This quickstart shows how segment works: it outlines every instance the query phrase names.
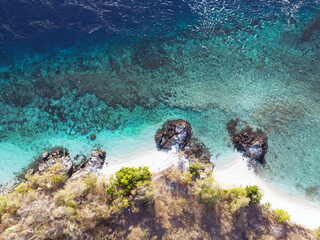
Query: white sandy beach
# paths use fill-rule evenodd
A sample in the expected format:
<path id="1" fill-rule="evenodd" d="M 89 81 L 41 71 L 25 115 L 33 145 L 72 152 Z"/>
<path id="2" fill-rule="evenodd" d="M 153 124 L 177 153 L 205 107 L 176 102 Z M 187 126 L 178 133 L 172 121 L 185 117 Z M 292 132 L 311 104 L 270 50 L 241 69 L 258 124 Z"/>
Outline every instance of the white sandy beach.
<path id="1" fill-rule="evenodd" d="M 231 163 L 223 167 L 216 167 L 214 170 L 214 175 L 218 182 L 224 187 L 253 185 L 257 185 L 263 192 L 262 203 L 270 202 L 273 209 L 280 208 L 287 211 L 291 216 L 291 220 L 299 224 L 312 229 L 320 226 L 320 205 L 287 195 L 275 189 L 269 184 L 249 170 L 245 162 L 242 157 L 240 153 L 236 153 L 232 156 L 228 156 L 234 159 Z"/>
<path id="2" fill-rule="evenodd" d="M 230 163 L 224 166 L 219 166 L 214 169 L 213 173 L 218 182 L 224 187 L 236 186 L 257 185 L 262 189 L 263 193 L 262 203 L 270 202 L 273 209 L 280 208 L 287 211 L 291 216 L 291 220 L 299 224 L 312 229 L 317 228 L 320 224 L 320 205 L 312 204 L 308 202 L 282 193 L 274 188 L 250 170 L 249 170 L 240 153 L 234 153 L 236 154 L 224 156 L 228 158 Z M 106 175 L 112 174 L 124 166 L 133 166 L 137 167 L 142 166 L 148 166 L 153 173 L 161 171 L 171 166 L 177 166 L 182 164 L 183 159 L 180 159 L 175 151 L 167 152 L 160 152 L 154 147 L 149 146 L 144 149 L 140 149 L 133 154 L 128 152 L 127 154 L 124 153 L 122 157 L 116 161 L 105 161 L 107 162 L 101 171 L 101 174 Z"/>
<path id="3" fill-rule="evenodd" d="M 104 175 L 112 174 L 119 170 L 122 166 L 129 167 L 136 167 L 145 166 L 149 167 L 150 171 L 154 173 L 162 171 L 172 166 L 182 165 L 183 159 L 180 159 L 176 151 L 161 152 L 156 149 L 147 149 L 149 150 L 140 153 L 125 157 L 116 161 L 113 161 L 105 164 L 100 172 Z"/>

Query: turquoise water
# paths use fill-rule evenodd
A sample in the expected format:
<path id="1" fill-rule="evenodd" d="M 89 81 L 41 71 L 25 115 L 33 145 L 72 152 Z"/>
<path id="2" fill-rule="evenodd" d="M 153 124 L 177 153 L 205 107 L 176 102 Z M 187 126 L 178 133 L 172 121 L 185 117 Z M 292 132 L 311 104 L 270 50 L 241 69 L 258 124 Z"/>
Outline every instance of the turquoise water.
<path id="1" fill-rule="evenodd" d="M 131 138 L 143 139 L 144 129 L 157 129 L 165 119 L 183 118 L 191 122 L 195 135 L 209 147 L 212 154 L 212 161 L 217 165 L 227 164 L 219 157 L 224 153 L 233 151 L 228 134 L 225 128 L 228 121 L 237 118 L 247 121 L 251 126 L 262 128 L 269 136 L 269 150 L 266 156 L 266 166 L 258 171 L 261 176 L 281 191 L 314 201 L 320 201 L 320 126 L 320 100 L 319 96 L 320 78 L 320 30 L 313 30 L 310 39 L 302 40 L 302 34 L 320 14 L 319 2 L 277 1 L 272 3 L 265 1 L 254 2 L 236 1 L 191 1 L 187 3 L 191 15 L 170 22 L 170 27 L 162 27 L 149 34 L 129 34 L 98 40 L 94 38 L 65 47 L 53 47 L 44 51 L 27 51 L 20 56 L 13 54 L 11 60 L 1 65 L 0 79 L 0 140 L 0 183 L 5 184 L 35 157 L 49 148 L 60 145 L 69 148 L 72 158 L 78 154 L 88 156 L 91 150 L 98 147 L 105 148 L 114 161 L 123 152 L 115 145 L 126 146 L 124 136 L 128 136 L 128 151 L 135 155 L 134 149 L 130 149 Z M 97 133 L 97 141 L 90 141 L 89 136 Z"/>

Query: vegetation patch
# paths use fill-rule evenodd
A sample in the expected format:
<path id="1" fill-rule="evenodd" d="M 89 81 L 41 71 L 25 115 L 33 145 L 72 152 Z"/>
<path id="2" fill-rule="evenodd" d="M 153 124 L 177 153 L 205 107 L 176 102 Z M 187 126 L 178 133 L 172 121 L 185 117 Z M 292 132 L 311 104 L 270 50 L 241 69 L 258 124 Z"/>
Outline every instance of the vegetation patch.
<path id="1" fill-rule="evenodd" d="M 245 189 L 247 193 L 247 195 L 250 199 L 250 202 L 257 204 L 259 204 L 261 200 L 263 195 L 262 195 L 261 191 L 258 186 L 254 185 L 255 186 L 246 186 Z"/>
<path id="2" fill-rule="evenodd" d="M 287 211 L 285 211 L 281 209 L 274 209 L 273 212 L 278 222 L 284 222 L 288 220 L 290 220 L 290 216 Z"/>

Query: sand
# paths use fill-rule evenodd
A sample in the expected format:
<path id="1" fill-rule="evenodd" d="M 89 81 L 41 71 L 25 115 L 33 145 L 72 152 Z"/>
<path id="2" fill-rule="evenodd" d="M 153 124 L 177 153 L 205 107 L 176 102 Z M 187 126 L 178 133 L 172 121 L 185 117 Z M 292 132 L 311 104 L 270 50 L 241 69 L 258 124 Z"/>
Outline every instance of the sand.
<path id="1" fill-rule="evenodd" d="M 255 185 L 259 186 L 263 193 L 262 203 L 271 203 L 271 209 L 280 208 L 288 212 L 289 215 L 291 215 L 291 220 L 296 223 L 312 229 L 320 226 L 320 205 L 301 199 L 285 194 L 273 188 L 273 187 L 258 176 L 254 174 L 254 172 L 248 168 L 246 162 L 239 153 L 234 153 L 233 155 L 224 157 L 229 158 L 235 159 L 228 164 L 222 167 L 216 167 L 213 171 L 214 175 L 216 179 L 223 187 Z"/>
<path id="2" fill-rule="evenodd" d="M 119 170 L 122 167 L 139 167 L 145 166 L 149 167 L 150 171 L 154 173 L 160 172 L 171 167 L 175 167 L 180 166 L 184 168 L 188 167 L 188 164 L 186 160 L 179 157 L 176 149 L 167 152 L 159 151 L 155 148 L 153 149 L 149 149 L 145 151 L 129 156 L 124 157 L 115 161 L 107 162 L 103 167 L 100 174 L 107 175 L 112 174 Z"/>
<path id="3" fill-rule="evenodd" d="M 218 166 L 212 171 L 215 177 L 222 187 L 257 185 L 262 189 L 263 193 L 262 203 L 270 202 L 272 209 L 280 208 L 287 211 L 291 216 L 291 220 L 298 224 L 299 224 L 311 229 L 316 228 L 320 225 L 320 205 L 315 204 L 302 199 L 287 195 L 273 188 L 273 187 L 258 176 L 251 170 L 247 166 L 245 161 L 239 153 L 235 153 L 231 155 L 229 154 L 221 157 L 226 158 L 224 162 L 230 162 L 223 166 Z M 142 148 L 134 154 L 131 153 L 125 154 L 119 159 L 110 161 L 106 160 L 106 163 L 100 173 L 103 175 L 109 175 L 114 173 L 123 166 L 132 167 L 148 166 L 153 173 L 159 172 L 173 166 L 182 166 L 186 167 L 185 159 L 180 159 L 176 150 L 165 152 L 161 152 L 156 149 L 157 148 L 149 146 L 144 149 Z"/>

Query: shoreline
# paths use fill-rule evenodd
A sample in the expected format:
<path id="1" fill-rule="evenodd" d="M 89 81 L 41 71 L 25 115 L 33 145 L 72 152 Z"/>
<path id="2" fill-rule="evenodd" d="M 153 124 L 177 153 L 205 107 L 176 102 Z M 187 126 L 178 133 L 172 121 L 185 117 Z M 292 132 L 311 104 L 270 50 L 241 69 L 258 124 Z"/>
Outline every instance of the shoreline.
<path id="1" fill-rule="evenodd" d="M 291 216 L 290 220 L 309 229 L 316 229 L 320 224 L 320 205 L 303 200 L 283 193 L 275 189 L 268 183 L 261 178 L 248 168 L 245 161 L 240 153 L 236 153 L 224 157 L 233 159 L 231 162 L 223 166 L 216 166 L 213 170 L 213 175 L 222 187 L 226 188 L 234 186 L 238 186 L 257 185 L 263 192 L 261 203 L 270 203 L 272 209 L 280 208 L 288 212 Z M 128 158 L 123 158 L 118 161 L 114 161 L 108 162 L 107 158 L 106 163 L 100 171 L 100 174 L 106 176 L 114 173 L 122 167 L 136 167 L 145 166 L 149 167 L 151 172 L 155 173 L 160 172 L 173 166 L 180 166 L 184 164 L 183 159 L 179 158 L 178 152 L 174 151 L 162 152 L 155 149 L 149 149 L 136 154 Z"/>
<path id="2" fill-rule="evenodd" d="M 165 151 L 159 151 L 156 149 L 148 149 L 138 154 L 132 155 L 129 157 L 123 157 L 115 161 L 110 161 L 109 163 L 107 158 L 103 167 L 100 171 L 100 174 L 105 176 L 110 174 L 114 174 L 115 172 L 119 170 L 123 167 L 140 167 L 147 166 L 152 173 L 157 173 L 167 169 L 173 166 L 178 166 L 183 164 L 183 159 L 180 158 L 177 150 Z"/>
<path id="3" fill-rule="evenodd" d="M 270 203 L 272 209 L 280 208 L 288 212 L 291 216 L 290 220 L 294 222 L 310 229 L 318 228 L 320 224 L 320 205 L 292 196 L 283 193 L 276 189 L 248 168 L 244 159 L 240 153 L 236 152 L 232 154 L 226 154 L 219 157 L 219 161 L 227 164 L 219 165 L 218 163 L 213 170 L 213 175 L 219 184 L 224 188 L 235 186 L 257 185 L 263 192 L 261 203 Z M 157 173 L 172 167 L 182 166 L 184 169 L 188 167 L 188 163 L 185 159 L 180 157 L 178 150 L 164 151 L 158 151 L 156 147 L 152 144 L 144 145 L 138 148 L 134 148 L 135 143 L 131 146 L 136 150 L 129 149 L 116 157 L 108 154 L 102 169 L 97 172 L 101 176 L 107 176 L 112 174 L 124 167 L 138 167 L 147 166 L 152 173 Z M 8 185 L 1 190 L 8 190 Z"/>
<path id="4" fill-rule="evenodd" d="M 296 223 L 306 227 L 312 229 L 318 228 L 320 224 L 320 206 L 315 203 L 309 202 L 306 200 L 300 199 L 296 197 L 285 194 L 276 189 L 248 168 L 245 160 L 240 153 L 236 153 L 231 157 L 233 158 L 232 162 L 224 166 L 214 168 L 213 173 L 216 180 L 220 183 L 222 187 L 243 186 L 252 185 L 256 185 L 262 190 L 263 194 L 262 198 L 261 203 L 270 203 L 272 209 L 280 208 L 288 212 L 291 216 L 290 220 Z"/>

